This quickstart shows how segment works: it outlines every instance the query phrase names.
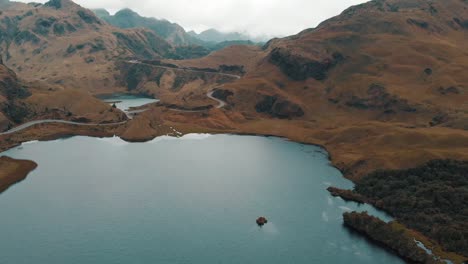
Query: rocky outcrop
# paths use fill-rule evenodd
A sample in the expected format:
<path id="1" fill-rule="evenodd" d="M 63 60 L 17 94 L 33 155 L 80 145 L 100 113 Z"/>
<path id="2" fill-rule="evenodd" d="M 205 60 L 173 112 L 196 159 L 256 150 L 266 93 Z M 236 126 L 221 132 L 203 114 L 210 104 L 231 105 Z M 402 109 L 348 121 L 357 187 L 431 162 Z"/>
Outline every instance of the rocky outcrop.
<path id="1" fill-rule="evenodd" d="M 365 197 L 351 190 L 345 190 L 333 187 L 330 187 L 326 189 L 330 192 L 331 195 L 335 197 L 339 197 L 346 201 L 350 201 L 359 203 L 360 204 L 365 204 L 368 199 Z"/>
<path id="2" fill-rule="evenodd" d="M 329 58 L 325 58 L 321 60 L 313 60 L 297 55 L 293 54 L 287 50 L 280 48 L 276 48 L 269 54 L 269 61 L 273 64 L 280 68 L 283 73 L 292 79 L 298 81 L 302 81 L 308 78 L 313 78 L 317 80 L 326 80 L 328 71 L 331 69 L 344 59 L 343 55 L 339 53 L 335 53 Z"/>
<path id="3" fill-rule="evenodd" d="M 235 94 L 232 91 L 228 90 L 221 89 L 217 89 L 213 91 L 212 95 L 213 97 L 223 101 L 227 101 L 227 99 L 229 96 L 233 96 Z"/>
<path id="4" fill-rule="evenodd" d="M 381 110 L 387 113 L 395 113 L 400 111 L 407 112 L 416 112 L 417 108 L 409 104 L 407 100 L 398 97 L 387 92 L 386 88 L 382 85 L 378 84 L 371 84 L 368 89 L 366 97 L 360 97 L 353 95 L 349 98 L 345 99 L 346 106 L 364 110 Z"/>
<path id="5" fill-rule="evenodd" d="M 3 130 L 7 128 L 11 125 L 8 120 L 10 120 L 15 123 L 20 123 L 30 116 L 31 112 L 30 109 L 19 99 L 24 99 L 30 96 L 31 94 L 28 89 L 21 84 L 17 78 L 16 74 L 4 65 L 0 63 L 0 97 L 3 97 L 7 100 L 1 103 L 0 104 L 0 111 L 3 112 L 2 124 Z"/>
<path id="6" fill-rule="evenodd" d="M 304 116 L 304 112 L 302 108 L 298 105 L 287 100 L 276 96 L 263 96 L 263 99 L 256 104 L 255 108 L 258 113 L 266 113 L 276 118 L 283 118 L 281 119 L 289 118 L 300 117 Z"/>

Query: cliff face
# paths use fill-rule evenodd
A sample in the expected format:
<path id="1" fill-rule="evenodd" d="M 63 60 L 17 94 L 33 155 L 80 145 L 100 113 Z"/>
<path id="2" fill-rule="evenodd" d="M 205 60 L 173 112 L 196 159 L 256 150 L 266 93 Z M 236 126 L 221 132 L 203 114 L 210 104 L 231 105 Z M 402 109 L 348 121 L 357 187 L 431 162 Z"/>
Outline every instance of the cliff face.
<path id="1" fill-rule="evenodd" d="M 20 99 L 24 99 L 31 95 L 28 89 L 26 88 L 19 82 L 15 73 L 3 64 L 0 57 L 0 132 L 6 129 L 14 123 L 20 123 L 28 117 L 31 113 L 27 106 L 19 101 Z"/>

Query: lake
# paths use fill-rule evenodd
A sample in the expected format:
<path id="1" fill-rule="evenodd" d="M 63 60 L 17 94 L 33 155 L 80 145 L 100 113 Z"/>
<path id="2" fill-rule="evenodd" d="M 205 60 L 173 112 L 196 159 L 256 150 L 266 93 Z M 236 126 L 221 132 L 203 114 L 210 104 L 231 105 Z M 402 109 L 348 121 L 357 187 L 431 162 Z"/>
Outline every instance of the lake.
<path id="1" fill-rule="evenodd" d="M 359 206 L 331 196 L 325 189 L 331 185 L 343 188 L 352 188 L 353 184 L 344 178 L 339 171 L 331 166 L 326 152 L 318 147 L 300 144 L 273 137 L 192 134 L 179 138 L 161 137 L 146 143 L 127 143 L 118 138 L 99 139 L 86 137 L 75 137 L 47 142 L 30 142 L 1 154 L 17 158 L 34 160 L 40 165 L 26 180 L 12 187 L 0 196 L 0 264 L 58 263 L 76 264 L 155 263 L 340 263 L 405 263 L 397 257 L 342 227 L 342 213 L 349 210 L 367 211 L 389 221 L 387 216 L 369 206 Z M 266 216 L 270 222 L 260 229 L 254 222 L 260 216 Z"/>
<path id="2" fill-rule="evenodd" d="M 123 111 L 128 112 L 130 108 L 135 107 L 137 107 L 152 103 L 158 102 L 160 100 L 139 95 L 127 94 L 111 94 L 113 95 L 99 96 L 99 100 L 100 99 L 106 102 L 113 103 L 115 102 L 117 108 Z"/>

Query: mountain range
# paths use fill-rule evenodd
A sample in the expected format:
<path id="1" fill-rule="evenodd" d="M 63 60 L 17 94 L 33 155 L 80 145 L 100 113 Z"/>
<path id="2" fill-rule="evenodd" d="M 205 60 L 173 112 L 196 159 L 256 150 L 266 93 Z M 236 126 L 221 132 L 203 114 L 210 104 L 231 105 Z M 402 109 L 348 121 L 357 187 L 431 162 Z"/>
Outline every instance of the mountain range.
<path id="1" fill-rule="evenodd" d="M 132 10 L 127 8 L 119 11 L 112 15 L 106 9 L 96 9 L 92 11 L 101 19 L 114 26 L 125 29 L 136 28 L 146 28 L 151 30 L 173 45 L 178 46 L 194 46 L 203 47 L 207 49 L 204 55 L 206 55 L 213 50 L 218 50 L 231 45 L 241 44 L 254 45 L 255 43 L 252 38 L 244 34 L 235 32 L 227 33 L 223 33 L 214 29 L 209 29 L 198 34 L 193 31 L 186 32 L 183 27 L 175 23 L 172 23 L 164 19 L 160 20 L 155 18 L 144 17 Z"/>

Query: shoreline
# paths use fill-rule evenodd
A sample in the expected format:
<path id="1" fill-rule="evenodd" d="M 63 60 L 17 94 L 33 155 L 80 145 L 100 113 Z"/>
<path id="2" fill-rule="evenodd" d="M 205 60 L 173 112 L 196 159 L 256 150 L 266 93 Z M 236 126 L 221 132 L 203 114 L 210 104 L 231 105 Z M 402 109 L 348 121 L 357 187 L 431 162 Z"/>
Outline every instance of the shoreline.
<path id="1" fill-rule="evenodd" d="M 122 135 L 121 130 L 126 124 L 116 124 L 114 129 L 104 129 L 101 126 L 101 131 L 93 131 L 92 126 L 83 126 L 81 131 L 72 130 L 74 125 L 60 124 L 52 124 L 57 126 L 68 126 L 69 130 L 62 132 L 58 132 L 46 135 L 26 137 L 22 137 L 23 140 L 16 141 L 7 146 L 0 145 L 0 152 L 3 152 L 12 148 L 17 147 L 27 142 L 36 141 L 51 141 L 58 140 L 63 138 L 79 136 L 85 136 L 95 138 L 105 138 L 118 137 L 122 140 L 129 143 L 143 143 L 148 142 L 162 136 L 172 136 L 165 134 L 161 134 L 154 136 L 143 138 L 127 138 Z M 270 137 L 280 138 L 284 140 L 296 143 L 301 144 L 319 147 L 325 151 L 328 161 L 330 162 L 329 165 L 339 170 L 343 177 L 356 184 L 356 181 L 346 175 L 345 171 L 335 164 L 331 153 L 324 145 L 297 140 L 281 135 L 244 132 L 215 131 L 213 130 L 207 129 L 203 131 L 183 133 L 180 136 L 191 134 L 196 134 L 205 133 L 213 135 L 224 135 L 247 136 Z M 20 165 L 19 174 L 15 174 L 14 177 L 7 181 L 0 179 L 0 188 L 2 184 L 10 183 L 3 191 L 27 178 L 28 174 L 36 168 L 37 164 L 33 161 L 27 161 L 17 160 L 7 157 L 1 157 L 0 159 L 7 159 L 11 162 L 15 162 Z M 347 197 L 351 199 L 343 199 L 345 200 L 360 203 L 365 203 L 375 207 L 369 200 L 352 197 Z M 421 235 L 416 238 L 426 245 L 429 240 L 429 245 L 433 245 L 432 241 Z M 331 189 L 335 192 L 329 192 L 333 196 L 339 196 L 347 190 Z M 47 123 L 46 127 L 52 125 Z M 407 229 L 412 232 L 416 232 L 415 231 Z M 388 213 L 387 211 L 383 210 L 384 212 Z M 106 128 L 112 127 L 111 125 Z M 29 128 L 32 130 L 35 128 Z M 1 188 L 0 193 L 2 193 Z M 375 208 L 381 210 L 377 207 Z"/>
<path id="2" fill-rule="evenodd" d="M 26 160 L 19 160 L 11 158 L 3 155 L 0 159 L 0 195 L 7 190 L 12 186 L 26 179 L 30 172 L 36 169 L 38 165 L 34 161 Z"/>

